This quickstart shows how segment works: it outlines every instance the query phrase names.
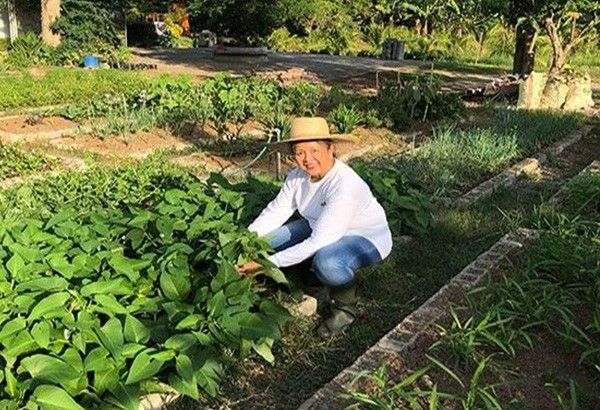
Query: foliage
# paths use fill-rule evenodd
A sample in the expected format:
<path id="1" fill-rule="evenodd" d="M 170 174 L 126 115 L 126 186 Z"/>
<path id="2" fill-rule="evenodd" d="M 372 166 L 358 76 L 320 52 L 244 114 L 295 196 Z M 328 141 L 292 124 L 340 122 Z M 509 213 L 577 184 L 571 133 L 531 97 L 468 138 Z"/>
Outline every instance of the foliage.
<path id="1" fill-rule="evenodd" d="M 588 172 L 583 175 L 577 177 L 570 181 L 567 187 L 567 199 L 562 205 L 575 214 L 584 214 L 591 220 L 597 219 L 600 214 L 600 174 L 597 172 Z"/>
<path id="2" fill-rule="evenodd" d="M 83 55 L 88 54 L 94 54 L 103 56 L 110 53 L 121 45 L 116 24 L 112 14 L 111 5 L 89 0 L 61 0 L 61 16 L 53 23 L 52 30 L 61 35 L 61 42 L 57 51 L 61 63 L 79 64 Z"/>
<path id="3" fill-rule="evenodd" d="M 401 170 L 392 166 L 358 161 L 354 161 L 351 165 L 356 172 L 368 183 L 374 195 L 384 208 L 392 230 L 396 234 L 408 232 L 421 233 L 426 232 L 432 225 L 432 212 L 433 208 L 429 197 L 421 192 L 410 184 Z"/>
<path id="4" fill-rule="evenodd" d="M 405 76 L 397 82 L 380 86 L 375 104 L 377 110 L 386 125 L 397 130 L 403 129 L 414 121 L 424 121 L 428 118 L 433 119 L 457 117 L 461 112 L 463 106 L 457 94 L 441 93 L 441 79 L 432 72 L 424 75 Z"/>
<path id="5" fill-rule="evenodd" d="M 4 398 L 23 403 L 28 400 L 39 403 L 49 399 L 39 384 L 87 407 L 104 402 L 120 407 L 131 406 L 140 394 L 155 391 L 155 380 L 167 383 L 182 394 L 197 399 L 203 394 L 216 396 L 221 375 L 223 350 L 231 349 L 245 356 L 252 351 L 272 362 L 271 346 L 280 336 L 279 326 L 289 319 L 288 312 L 256 293 L 257 289 L 250 279 L 240 277 L 234 269 L 235 264 L 257 259 L 265 262 L 267 246 L 254 235 L 237 227 L 236 220 L 244 200 L 228 189 L 191 184 L 183 190 L 167 190 L 155 205 L 144 209 L 131 207 L 127 210 L 97 209 L 76 218 L 74 212 L 65 208 L 45 219 L 5 220 L 0 223 L 4 309 L 3 356 L 6 362 L 7 383 Z M 279 271 L 267 269 L 267 274 L 279 282 L 285 280 Z"/>
<path id="6" fill-rule="evenodd" d="M 329 123 L 333 124 L 335 126 L 339 133 L 348 134 L 350 133 L 358 126 L 363 122 L 363 118 L 361 114 L 358 110 L 353 107 L 348 107 L 345 105 L 340 105 L 331 112 L 328 118 Z"/>
<path id="7" fill-rule="evenodd" d="M 3 91 L 0 95 L 0 108 L 2 109 L 60 104 L 74 102 L 87 104 L 91 101 L 100 100 L 105 93 L 125 93 L 134 92 L 143 88 L 147 81 L 134 73 L 114 70 L 92 70 L 57 68 L 50 68 L 43 76 L 34 76 L 28 73 L 21 73 L 8 76 L 0 76 L 0 87 Z"/>
<path id="8" fill-rule="evenodd" d="M 182 189 L 194 181 L 193 177 L 179 168 L 172 166 L 157 154 L 143 161 L 128 163 L 115 168 L 92 164 L 87 172 L 67 171 L 48 177 L 44 180 L 31 181 L 16 187 L 0 191 L 0 213 L 7 218 L 26 217 L 46 218 L 50 215 L 59 212 L 63 207 L 67 207 L 79 213 L 88 213 L 94 209 L 107 208 L 125 210 L 130 206 L 151 206 L 167 189 Z"/>
<path id="9" fill-rule="evenodd" d="M 399 158 L 396 162 L 396 166 L 402 169 L 407 178 L 435 195 L 457 194 L 492 173 L 497 171 L 518 158 L 535 152 L 544 146 L 563 137 L 582 123 L 582 117 L 578 115 L 549 112 L 529 112 L 505 109 L 498 109 L 496 121 L 492 126 L 459 130 L 451 126 L 438 129 L 434 138 L 424 143 L 419 150 Z"/>
<path id="10" fill-rule="evenodd" d="M 31 32 L 27 32 L 19 36 L 8 47 L 8 51 L 7 63 L 14 68 L 25 68 L 38 65 L 44 65 L 50 62 L 52 57 L 52 51 L 50 47 L 44 44 L 39 36 Z"/>
<path id="11" fill-rule="evenodd" d="M 0 180 L 18 176 L 24 176 L 31 173 L 50 169 L 56 162 L 56 161 L 36 152 L 26 151 L 14 145 L 4 145 L 0 142 Z"/>
<path id="12" fill-rule="evenodd" d="M 281 20 L 285 10 L 280 2 L 267 2 L 255 0 L 245 1 L 227 0 L 223 1 L 207 0 L 191 0 L 188 9 L 193 25 L 195 21 L 202 22 L 202 29 L 208 29 L 222 36 L 231 37 L 237 40 L 241 45 L 254 45 L 261 39 L 266 37 L 275 29 L 277 24 Z"/>
<path id="13" fill-rule="evenodd" d="M 304 81 L 298 81 L 288 86 L 285 91 L 290 114 L 297 116 L 315 116 L 321 103 L 323 94 L 323 90 L 319 85 Z"/>

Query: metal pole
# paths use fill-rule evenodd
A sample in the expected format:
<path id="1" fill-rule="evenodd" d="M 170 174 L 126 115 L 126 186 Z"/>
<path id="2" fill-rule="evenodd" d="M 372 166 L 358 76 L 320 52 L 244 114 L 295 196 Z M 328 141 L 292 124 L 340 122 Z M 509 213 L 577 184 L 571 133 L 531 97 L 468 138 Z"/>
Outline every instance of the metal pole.
<path id="1" fill-rule="evenodd" d="M 281 180 L 282 167 L 281 162 L 281 153 L 277 150 L 276 157 L 276 178 L 277 180 Z M 275 127 L 274 131 L 276 136 L 276 141 L 279 142 L 281 141 L 281 129 Z"/>

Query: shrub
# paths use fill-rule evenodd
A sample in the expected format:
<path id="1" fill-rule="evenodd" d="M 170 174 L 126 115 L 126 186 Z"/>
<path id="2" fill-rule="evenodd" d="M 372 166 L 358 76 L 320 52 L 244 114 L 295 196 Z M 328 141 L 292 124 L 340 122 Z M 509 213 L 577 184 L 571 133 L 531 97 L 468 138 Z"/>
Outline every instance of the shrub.
<path id="1" fill-rule="evenodd" d="M 25 68 L 38 65 L 44 65 L 49 63 L 52 59 L 52 49 L 48 46 L 44 44 L 39 36 L 31 32 L 28 32 L 17 37 L 13 43 L 9 45 L 8 52 L 7 63 L 14 68 Z"/>
<path id="2" fill-rule="evenodd" d="M 51 168 L 56 162 L 45 156 L 34 152 L 25 151 L 22 149 L 13 145 L 4 145 L 0 142 L 0 180 L 7 178 L 21 176 Z"/>
<path id="3" fill-rule="evenodd" d="M 61 0 L 61 15 L 53 24 L 53 30 L 61 35 L 61 42 L 56 51 L 58 55 L 58 61 L 63 64 L 80 64 L 82 55 L 89 53 L 98 54 L 104 57 L 110 54 L 121 45 L 116 24 L 111 6 L 103 3 L 89 0 Z"/>
<path id="4" fill-rule="evenodd" d="M 335 126 L 339 133 L 347 134 L 350 133 L 358 126 L 363 122 L 363 118 L 361 113 L 353 107 L 348 107 L 345 105 L 340 105 L 335 109 L 331 112 L 328 118 L 329 122 Z"/>
<path id="5" fill-rule="evenodd" d="M 374 195 L 382 205 L 386 212 L 392 232 L 397 235 L 403 233 L 422 233 L 428 230 L 432 222 L 432 213 L 433 207 L 429 197 L 411 184 L 401 169 L 393 166 L 361 161 L 353 161 L 351 166 L 369 185 Z"/>
<path id="6" fill-rule="evenodd" d="M 404 76 L 399 82 L 383 85 L 379 88 L 375 105 L 386 125 L 398 130 L 403 128 L 415 121 L 424 121 L 429 118 L 431 119 L 450 118 L 458 116 L 462 112 L 463 106 L 458 94 L 442 93 L 441 88 L 441 80 L 437 75 L 430 73 L 425 75 Z"/>
<path id="7" fill-rule="evenodd" d="M 319 85 L 304 81 L 298 81 L 289 86 L 285 90 L 285 95 L 288 106 L 287 111 L 294 116 L 315 116 L 321 103 L 323 93 L 323 89 Z"/>

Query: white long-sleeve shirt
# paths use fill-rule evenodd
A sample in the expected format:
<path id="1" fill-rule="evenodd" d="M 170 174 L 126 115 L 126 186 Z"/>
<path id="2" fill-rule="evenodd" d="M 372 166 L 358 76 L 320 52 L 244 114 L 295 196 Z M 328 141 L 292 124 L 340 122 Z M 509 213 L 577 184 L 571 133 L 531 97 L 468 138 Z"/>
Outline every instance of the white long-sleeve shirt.
<path id="1" fill-rule="evenodd" d="M 310 182 L 310 176 L 303 170 L 296 168 L 289 173 L 281 190 L 248 228 L 261 236 L 266 236 L 282 226 L 296 210 L 307 220 L 312 230 L 311 236 L 302 242 L 272 255 L 270 259 L 277 267 L 284 267 L 294 265 L 311 257 L 320 249 L 339 240 L 344 236 L 359 235 L 371 241 L 378 251 L 382 259 L 388 256 L 392 247 L 392 238 L 384 210 L 372 194 L 368 186 L 352 168 L 337 159 L 334 165 L 320 181 Z"/>

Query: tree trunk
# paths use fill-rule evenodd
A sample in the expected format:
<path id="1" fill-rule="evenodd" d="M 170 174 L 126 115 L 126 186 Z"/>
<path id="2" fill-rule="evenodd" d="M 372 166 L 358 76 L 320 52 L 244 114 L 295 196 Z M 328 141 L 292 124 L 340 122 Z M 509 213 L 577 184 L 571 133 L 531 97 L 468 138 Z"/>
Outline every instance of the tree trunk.
<path id="1" fill-rule="evenodd" d="M 482 32 L 478 35 L 478 51 L 475 63 L 477 64 L 482 56 L 484 47 L 483 43 L 484 43 L 485 34 L 486 33 Z"/>
<path id="2" fill-rule="evenodd" d="M 526 27 L 518 27 L 517 30 L 515 50 L 513 60 L 513 74 L 517 74 L 521 76 L 529 75 L 533 71 L 535 59 L 535 47 L 536 33 L 534 28 L 528 26 Z"/>
<path id="3" fill-rule="evenodd" d="M 51 26 L 54 21 L 60 16 L 60 0 L 41 0 L 41 32 L 42 40 L 47 44 L 54 47 L 58 46 L 60 42 L 60 36 L 52 32 Z"/>
<path id="4" fill-rule="evenodd" d="M 553 52 L 551 65 L 549 71 L 549 78 L 559 77 L 564 69 L 569 52 L 573 45 L 569 41 L 564 48 L 557 29 L 551 17 L 547 17 L 544 22 L 545 27 L 552 44 Z M 572 42 L 574 37 L 572 36 Z"/>

